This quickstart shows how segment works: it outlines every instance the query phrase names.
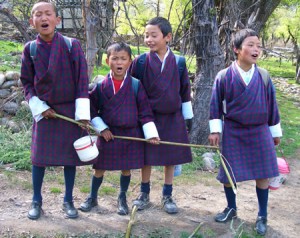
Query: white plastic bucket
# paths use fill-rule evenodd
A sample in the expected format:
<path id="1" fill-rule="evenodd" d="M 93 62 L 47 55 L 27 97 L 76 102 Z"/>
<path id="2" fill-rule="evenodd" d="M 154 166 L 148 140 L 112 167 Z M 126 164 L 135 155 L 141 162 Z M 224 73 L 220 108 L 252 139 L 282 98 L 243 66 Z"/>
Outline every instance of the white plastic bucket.
<path id="1" fill-rule="evenodd" d="M 83 162 L 87 162 L 92 160 L 96 158 L 98 156 L 99 152 L 97 146 L 96 147 L 97 136 L 84 136 L 84 137 L 77 139 L 73 144 L 76 151 L 80 160 Z"/>
<path id="2" fill-rule="evenodd" d="M 287 177 L 290 172 L 289 166 L 287 162 L 284 158 L 279 158 L 281 157 L 277 158 L 277 159 L 279 174 L 277 177 L 270 178 L 269 181 L 269 189 L 273 190 L 277 190 L 281 185 L 282 184 L 286 181 Z"/>

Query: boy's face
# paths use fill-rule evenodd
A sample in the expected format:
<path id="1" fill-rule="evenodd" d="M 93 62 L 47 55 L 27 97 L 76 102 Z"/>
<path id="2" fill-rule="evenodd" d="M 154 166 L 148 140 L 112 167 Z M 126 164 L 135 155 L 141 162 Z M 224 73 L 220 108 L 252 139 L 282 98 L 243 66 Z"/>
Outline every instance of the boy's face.
<path id="1" fill-rule="evenodd" d="M 151 52 L 155 52 L 159 54 L 161 52 L 166 52 L 166 48 L 167 44 L 171 39 L 172 38 L 172 34 L 170 33 L 164 37 L 163 34 L 160 29 L 157 25 L 147 25 L 145 29 L 145 35 L 144 40 L 145 44 L 149 47 Z"/>
<path id="2" fill-rule="evenodd" d="M 60 22 L 60 17 L 57 17 L 53 7 L 54 6 L 49 3 L 45 2 L 42 2 L 35 4 L 32 11 L 33 12 L 32 16 L 29 21 L 30 23 L 36 30 L 40 35 L 43 40 L 47 41 L 51 41 L 54 35 L 55 28 Z"/>
<path id="3" fill-rule="evenodd" d="M 237 55 L 237 60 L 240 66 L 244 69 L 246 69 L 246 70 L 252 66 L 252 64 L 255 64 L 261 52 L 261 45 L 260 41 L 257 36 L 250 36 L 246 38 L 245 39 L 241 45 L 241 49 L 234 49 L 234 50 Z"/>
<path id="4" fill-rule="evenodd" d="M 125 50 L 122 50 L 118 52 L 116 51 L 112 51 L 109 57 L 109 58 L 106 59 L 106 62 L 109 66 L 112 72 L 113 77 L 116 79 L 123 80 L 127 70 L 129 67 L 131 63 L 131 59 L 129 55 Z"/>

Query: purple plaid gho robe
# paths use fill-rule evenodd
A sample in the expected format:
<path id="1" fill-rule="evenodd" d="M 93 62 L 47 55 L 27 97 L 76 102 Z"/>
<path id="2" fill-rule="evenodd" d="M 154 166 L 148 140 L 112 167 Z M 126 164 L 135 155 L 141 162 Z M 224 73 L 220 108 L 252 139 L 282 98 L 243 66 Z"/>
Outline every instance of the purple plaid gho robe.
<path id="1" fill-rule="evenodd" d="M 76 99 L 83 98 L 88 99 L 88 85 L 87 66 L 84 54 L 78 40 L 72 38 L 72 49 L 70 53 L 61 33 L 55 33 L 54 37 L 51 44 L 44 42 L 38 35 L 37 40 L 37 49 L 35 58 L 32 60 L 30 54 L 30 44 L 26 43 L 22 56 L 21 79 L 24 88 L 26 101 L 35 96 L 46 103 L 58 113 L 71 118 L 75 118 L 76 104 L 75 106 Z M 73 146 L 73 142 L 86 134 L 79 126 L 60 119 L 47 119 L 44 118 L 37 122 L 34 120 L 32 131 L 32 135 L 31 154 L 32 164 L 38 166 L 72 166 L 90 164 L 94 162 L 84 163 L 80 161 L 76 152 Z"/>
<path id="2" fill-rule="evenodd" d="M 224 118 L 222 141 L 222 153 L 228 161 L 232 169 L 236 182 L 274 177 L 278 175 L 278 168 L 274 143 L 269 127 L 279 124 L 280 119 L 275 94 L 275 89 L 270 78 L 267 87 L 266 87 L 256 66 L 251 82 L 246 86 L 236 67 L 233 63 L 228 69 L 223 81 L 220 77 L 220 74 L 217 75 L 213 88 L 210 106 L 210 120 Z M 221 165 L 217 179 L 222 183 L 229 183 L 229 182 L 222 166 Z M 223 100 L 226 100 L 226 114 L 223 110 Z M 227 165 L 228 170 L 232 177 L 232 173 Z"/>
<path id="3" fill-rule="evenodd" d="M 180 79 L 178 69 L 174 55 L 170 50 L 169 54 L 165 60 L 165 64 L 163 69 L 161 72 L 162 63 L 156 54 L 152 52 L 147 54 L 146 61 L 144 65 L 145 69 L 143 78 L 140 79 L 147 93 L 155 119 L 155 123 L 161 140 L 166 141 L 182 143 L 189 143 L 188 136 L 182 111 L 182 103 L 191 101 L 190 93 L 191 89 L 187 71 L 185 67 L 182 79 Z M 149 144 L 146 144 L 145 149 L 145 165 L 159 166 L 174 165 L 188 163 L 192 161 L 191 149 L 188 147 L 165 145 L 162 144 L 158 146 Z M 131 66 L 131 73 L 135 78 L 137 75 L 137 62 L 138 58 L 135 58 Z"/>
<path id="4" fill-rule="evenodd" d="M 100 116 L 103 121 L 109 128 L 113 135 L 132 137 L 145 138 L 141 126 L 154 121 L 153 115 L 144 89 L 140 82 L 136 96 L 133 90 L 131 76 L 128 74 L 125 78 L 119 91 L 114 95 L 113 81 L 108 74 L 101 84 L 94 87 L 94 89 L 90 92 L 92 124 L 94 122 L 94 118 Z M 98 137 L 97 144 L 99 151 L 98 161 L 92 167 L 96 169 L 109 170 L 125 170 L 142 168 L 144 165 L 144 146 L 145 142 L 130 140 L 116 139 L 106 142 L 102 137 Z M 155 134 L 157 137 L 157 132 L 155 128 L 156 133 Z"/>

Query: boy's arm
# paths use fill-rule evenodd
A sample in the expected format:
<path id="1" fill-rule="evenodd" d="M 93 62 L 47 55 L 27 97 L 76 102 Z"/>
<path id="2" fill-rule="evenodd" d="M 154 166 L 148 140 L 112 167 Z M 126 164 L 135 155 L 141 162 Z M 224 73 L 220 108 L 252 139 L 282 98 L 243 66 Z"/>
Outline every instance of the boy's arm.
<path id="1" fill-rule="evenodd" d="M 94 85 L 96 86 L 89 92 L 90 106 L 90 112 L 92 120 L 91 121 L 92 126 L 96 129 L 97 133 L 99 134 L 106 129 L 110 128 L 108 126 L 99 115 L 98 112 L 100 109 L 99 101 L 100 103 L 98 91 L 97 89 L 98 85 Z"/>
<path id="2" fill-rule="evenodd" d="M 21 64 L 21 72 L 20 79 L 24 88 L 25 98 L 28 102 L 28 104 L 31 110 L 33 117 L 36 122 L 40 121 L 43 117 L 42 113 L 46 111 L 50 108 L 45 101 L 40 100 L 37 96 L 34 86 L 34 76 L 35 72 L 34 69 L 34 65 L 30 55 L 30 42 L 25 45 L 22 55 Z"/>
<path id="3" fill-rule="evenodd" d="M 187 120 L 192 119 L 194 115 L 193 112 L 191 100 L 191 86 L 189 78 L 187 69 L 185 63 L 184 66 L 184 70 L 180 79 L 181 85 L 180 93 L 182 100 L 182 113 L 185 120 Z"/>
<path id="4" fill-rule="evenodd" d="M 269 128 L 273 138 L 276 145 L 279 144 L 280 140 L 279 137 L 282 137 L 282 131 L 280 123 L 280 117 L 277 103 L 276 98 L 276 90 L 271 80 L 269 80 L 268 87 L 267 86 L 268 98 L 268 113 L 269 117 L 268 122 Z"/>
<path id="5" fill-rule="evenodd" d="M 86 59 L 83 51 L 81 47 L 80 43 L 77 39 L 73 39 L 72 42 L 72 56 L 73 64 L 74 76 L 76 81 L 77 89 L 76 87 L 75 116 L 75 120 L 90 120 L 90 104 L 88 92 L 88 83 L 89 85 L 88 71 Z"/>

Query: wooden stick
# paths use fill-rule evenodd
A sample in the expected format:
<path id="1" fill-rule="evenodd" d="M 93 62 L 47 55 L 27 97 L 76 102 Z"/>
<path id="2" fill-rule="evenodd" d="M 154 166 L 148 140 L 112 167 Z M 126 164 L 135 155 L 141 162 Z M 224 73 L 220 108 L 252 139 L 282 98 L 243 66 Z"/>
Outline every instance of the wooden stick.
<path id="1" fill-rule="evenodd" d="M 193 238 L 194 235 L 196 235 L 200 228 L 203 224 L 203 222 L 201 222 L 196 228 L 193 232 L 188 238 Z"/>
<path id="2" fill-rule="evenodd" d="M 134 205 L 131 213 L 130 220 L 129 220 L 126 232 L 125 238 L 130 238 L 131 229 L 133 224 L 134 224 L 136 211 L 137 211 L 137 207 L 135 204 L 135 207 Z"/>
<path id="3" fill-rule="evenodd" d="M 181 146 L 191 147 L 200 148 L 205 148 L 214 149 L 218 150 L 220 148 L 216 146 L 201 145 L 193 144 L 182 143 L 163 141 L 159 141 L 159 144 L 164 144 L 168 145 Z M 132 137 L 120 136 L 114 135 L 114 138 L 120 139 L 131 140 L 146 142 L 148 142 L 148 140 L 147 139 Z M 73 119 L 63 116 L 59 114 L 55 114 L 56 117 L 62 119 L 76 124 L 80 126 L 84 125 L 83 124 Z M 90 126 L 88 126 L 91 130 L 97 133 L 97 131 L 94 127 Z"/>
<path id="4" fill-rule="evenodd" d="M 222 166 L 225 172 L 230 184 L 232 188 L 234 193 L 237 194 L 237 190 L 233 182 L 226 166 L 223 158 L 219 150 L 217 150 L 218 155 L 219 154 Z"/>

